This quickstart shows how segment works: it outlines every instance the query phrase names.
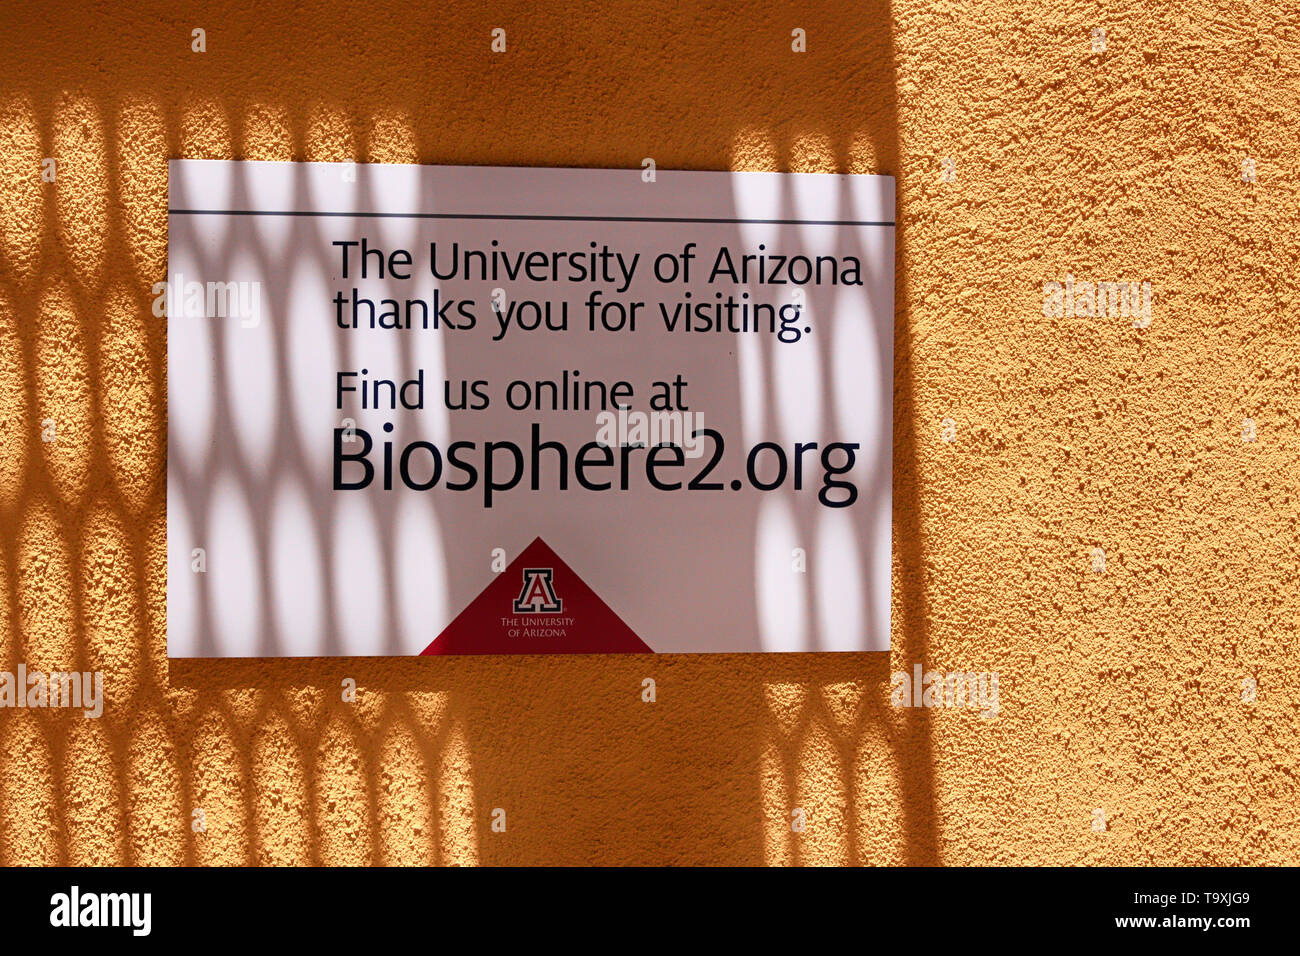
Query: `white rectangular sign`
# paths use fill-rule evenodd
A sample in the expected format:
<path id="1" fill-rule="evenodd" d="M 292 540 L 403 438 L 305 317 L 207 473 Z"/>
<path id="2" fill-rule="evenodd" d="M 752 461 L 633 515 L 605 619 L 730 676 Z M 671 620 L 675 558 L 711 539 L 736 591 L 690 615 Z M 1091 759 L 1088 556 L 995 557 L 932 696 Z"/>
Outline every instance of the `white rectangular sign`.
<path id="1" fill-rule="evenodd" d="M 170 163 L 169 280 L 155 286 L 155 312 L 168 315 L 168 647 L 170 657 L 364 656 L 466 653 L 881 651 L 889 649 L 894 247 L 894 179 L 885 176 L 197 161 Z"/>

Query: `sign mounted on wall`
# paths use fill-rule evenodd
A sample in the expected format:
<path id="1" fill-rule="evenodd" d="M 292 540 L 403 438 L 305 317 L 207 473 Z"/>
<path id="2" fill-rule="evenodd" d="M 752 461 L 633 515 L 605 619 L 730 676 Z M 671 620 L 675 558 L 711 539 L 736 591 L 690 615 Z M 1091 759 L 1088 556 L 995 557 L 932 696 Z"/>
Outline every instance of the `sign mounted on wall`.
<path id="1" fill-rule="evenodd" d="M 883 176 L 240 162 L 178 160 L 170 164 L 169 277 L 155 286 L 155 312 L 168 323 L 168 648 L 170 657 L 369 656 L 458 653 L 881 651 L 889 649 L 893 365 L 894 179 Z"/>

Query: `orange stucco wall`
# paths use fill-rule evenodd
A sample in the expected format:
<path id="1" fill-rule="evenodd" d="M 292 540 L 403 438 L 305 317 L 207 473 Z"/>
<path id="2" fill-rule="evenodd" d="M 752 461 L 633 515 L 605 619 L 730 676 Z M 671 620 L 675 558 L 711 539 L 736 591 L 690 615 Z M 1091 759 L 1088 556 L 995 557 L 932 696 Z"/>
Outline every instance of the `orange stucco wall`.
<path id="1" fill-rule="evenodd" d="M 99 721 L 61 710 L 0 710 L 0 863 L 1193 863 L 1300 862 L 1296 780 L 1300 355 L 1297 307 L 1300 13 L 1292 3 L 1225 0 L 1101 5 L 1070 0 L 862 3 L 383 5 L 92 2 L 0 6 L 0 637 L 4 669 L 103 669 L 109 702 Z M 165 276 L 168 157 L 634 167 L 893 173 L 898 177 L 894 647 L 891 655 L 167 663 L 165 648 L 165 322 L 152 316 L 150 286 Z M 924 666 L 1000 673 L 1000 715 L 890 707 L 889 673 Z M 1066 276 L 1151 280 L 1153 321 L 1043 316 L 1043 283 Z M 492 28 L 507 30 L 507 53 L 489 52 Z M 342 677 L 360 685 L 355 705 L 339 699 Z M 807 31 L 807 53 L 791 52 L 791 29 Z M 657 679 L 657 702 L 640 700 L 645 676 Z M 57 159 L 56 182 L 41 181 L 42 158 Z M 1092 51 L 1091 28 L 1107 29 L 1106 51 Z M 206 53 L 190 51 L 194 27 L 206 30 Z M 492 832 L 492 809 L 506 809 L 507 832 Z M 1256 160 L 1257 182 L 1242 183 L 1244 158 Z M 791 831 L 792 808 L 805 809 L 806 831 Z"/>

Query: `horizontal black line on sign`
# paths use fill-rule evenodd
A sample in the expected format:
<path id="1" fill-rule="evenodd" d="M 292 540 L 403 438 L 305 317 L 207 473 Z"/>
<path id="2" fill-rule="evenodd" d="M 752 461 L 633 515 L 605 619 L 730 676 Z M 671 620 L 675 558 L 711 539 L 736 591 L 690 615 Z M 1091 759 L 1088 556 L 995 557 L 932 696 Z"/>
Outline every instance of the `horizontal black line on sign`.
<path id="1" fill-rule="evenodd" d="M 168 215 L 280 216 L 367 218 L 405 218 L 428 219 L 567 221 L 658 223 L 736 224 L 744 223 L 784 225 L 875 226 L 894 227 L 894 221 L 821 220 L 664 217 L 628 217 L 606 216 L 421 213 L 348 212 L 337 211 L 169 209 Z"/>

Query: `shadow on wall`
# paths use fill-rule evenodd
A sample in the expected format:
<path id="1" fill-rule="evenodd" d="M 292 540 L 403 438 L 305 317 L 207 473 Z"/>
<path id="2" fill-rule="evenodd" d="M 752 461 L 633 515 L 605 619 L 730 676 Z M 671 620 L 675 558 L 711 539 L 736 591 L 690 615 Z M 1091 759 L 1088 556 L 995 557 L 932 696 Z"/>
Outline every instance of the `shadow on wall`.
<path id="1" fill-rule="evenodd" d="M 166 276 L 167 157 L 637 167 L 646 130 L 674 126 L 652 149 L 659 167 L 898 173 L 888 5 L 845 11 L 829 4 L 809 14 L 808 35 L 853 32 L 865 74 L 822 63 L 837 80 L 754 96 L 755 85 L 789 72 L 789 42 L 717 52 L 684 11 L 660 25 L 716 61 L 685 90 L 666 64 L 648 63 L 626 39 L 656 28 L 629 11 L 592 26 L 586 42 L 616 53 L 644 83 L 637 94 L 594 77 L 561 76 L 551 94 L 507 86 L 519 115 L 491 118 L 503 79 L 481 76 L 460 109 L 472 118 L 448 135 L 437 114 L 448 98 L 334 91 L 334 71 L 304 74 L 296 92 L 189 86 L 194 78 L 125 83 L 78 73 L 42 84 L 29 79 L 0 105 L 6 187 L 0 277 L 0 417 L 10 438 L 3 453 L 2 617 L 7 668 L 104 670 L 107 705 L 100 721 L 61 709 L 0 712 L 0 863 L 837 863 L 938 862 L 930 738 L 925 709 L 890 710 L 886 655 L 228 661 L 167 661 L 165 648 L 166 320 L 154 316 L 152 286 Z M 925 660 L 927 639 L 914 441 L 906 274 L 905 193 L 900 182 L 894 345 L 894 649 L 900 661 Z M 271 475 L 243 475 L 248 490 L 290 479 L 298 438 L 292 431 L 281 436 Z M 726 117 L 676 123 L 646 104 L 730 103 Z M 728 11 L 720 23 L 790 35 L 768 12 Z M 525 130 L 511 146 L 478 145 L 466 123 Z M 823 640 L 814 594 L 794 602 L 810 648 Z M 565 97 L 586 86 L 606 98 L 601 117 Z M 830 356 L 822 355 L 820 408 L 835 409 Z M 799 540 L 816 539 L 815 514 L 791 513 Z M 381 550 L 391 560 L 395 518 L 378 515 Z M 451 72 L 469 79 L 479 68 L 466 54 L 448 54 Z M 640 702 L 642 677 L 656 677 L 659 702 Z M 43 157 L 59 161 L 56 183 L 39 180 Z M 806 811 L 808 831 L 792 833 L 792 808 Z M 357 703 L 341 700 L 342 679 L 357 681 Z M 493 809 L 506 810 L 507 832 L 492 832 Z M 584 42 L 550 55 L 579 60 Z M 577 145 L 566 122 L 592 127 Z M 253 521 L 269 500 L 249 493 Z M 845 119 L 871 103 L 863 128 Z M 374 25 L 380 47 L 391 25 Z"/>

